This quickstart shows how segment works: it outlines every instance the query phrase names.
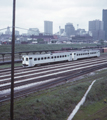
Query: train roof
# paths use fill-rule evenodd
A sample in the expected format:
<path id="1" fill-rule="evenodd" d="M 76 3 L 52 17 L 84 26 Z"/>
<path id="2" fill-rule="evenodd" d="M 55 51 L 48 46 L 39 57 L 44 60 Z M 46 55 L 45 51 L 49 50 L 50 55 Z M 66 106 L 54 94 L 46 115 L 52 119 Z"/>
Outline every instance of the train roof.
<path id="1" fill-rule="evenodd" d="M 33 57 L 38 56 L 36 57 L 44 56 L 42 57 L 54 55 L 59 55 L 60 53 L 60 55 L 65 53 L 65 54 L 69 53 L 68 54 L 72 52 L 63 52 L 59 53 L 55 53 L 45 54 L 37 54 L 33 55 L 35 54 L 31 55 L 22 55 L 28 57 Z"/>
<path id="2" fill-rule="evenodd" d="M 60 55 L 66 53 L 64 54 L 75 53 L 87 52 L 91 52 L 100 51 L 98 50 L 94 50 L 90 49 L 92 50 L 88 49 L 84 49 L 82 50 L 78 51 L 80 50 L 70 51 L 66 51 L 58 52 L 47 54 L 39 54 L 27 55 L 23 55 L 24 58 L 25 56 L 28 57 L 35 57 L 35 56 L 39 57 L 43 56 L 43 57 L 47 56 L 56 55 Z"/>

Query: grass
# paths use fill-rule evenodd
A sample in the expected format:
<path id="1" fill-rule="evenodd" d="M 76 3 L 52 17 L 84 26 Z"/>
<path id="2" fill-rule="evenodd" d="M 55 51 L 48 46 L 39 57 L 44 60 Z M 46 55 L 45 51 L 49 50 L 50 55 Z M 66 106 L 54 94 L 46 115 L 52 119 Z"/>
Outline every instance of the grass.
<path id="1" fill-rule="evenodd" d="M 101 120 L 106 120 L 107 118 L 107 113 L 104 111 L 107 111 L 107 102 L 105 105 L 104 100 L 105 98 L 107 101 L 107 75 L 105 76 L 102 78 L 101 78 L 95 82 L 91 90 L 88 95 L 85 103 L 81 108 L 76 115 L 73 120 L 98 120 L 96 119 Z M 103 74 L 101 73 L 107 72 L 107 70 L 102 70 L 104 71 L 100 71 L 99 74 Z M 106 119 L 105 117 L 106 115 Z"/>
<path id="2" fill-rule="evenodd" d="M 107 70 L 103 70 L 101 71 L 96 72 L 96 74 L 92 76 L 88 76 L 85 78 L 75 82 L 71 82 L 61 85 L 45 90 L 37 92 L 21 98 L 17 99 L 15 99 L 14 106 L 14 119 L 17 120 L 67 120 L 68 117 L 74 108 L 83 96 L 87 89 L 91 83 L 95 78 L 95 76 L 100 75 L 101 75 L 94 84 L 91 90 L 88 95 L 85 103 L 80 109 L 73 119 L 74 120 L 93 120 L 97 119 L 106 120 L 105 118 L 106 118 L 107 104 L 103 103 L 105 97 L 107 100 L 107 75 L 103 76 L 104 75 L 102 74 L 107 72 Z M 10 105 L 9 101 L 4 103 L 0 104 L 0 120 L 9 120 L 10 116 L 9 117 Z"/>
<path id="3" fill-rule="evenodd" d="M 0 69 L 7 68 L 11 68 L 11 64 L 7 64 L 3 65 L 0 65 Z M 15 63 L 14 66 L 17 67 L 22 66 L 22 63 Z"/>
<path id="4" fill-rule="evenodd" d="M 54 88 L 49 89 L 44 91 L 38 92 L 34 94 L 32 94 L 27 97 L 20 99 L 16 99 L 15 101 L 14 112 L 14 116 L 15 120 L 36 120 L 34 119 L 41 120 L 66 120 L 71 111 L 75 106 L 81 98 L 85 92 L 90 83 L 91 82 L 87 82 L 87 83 L 76 84 L 75 86 L 71 83 L 63 85 L 58 86 Z M 4 105 L 0 106 L 0 113 L 1 115 L 0 120 L 8 120 L 9 118 L 9 112 L 10 106 L 9 108 L 9 103 L 5 103 Z"/>
<path id="5" fill-rule="evenodd" d="M 63 48 L 78 48 L 92 46 L 97 46 L 97 44 L 37 44 L 33 45 L 29 44 L 23 45 L 25 44 L 21 44 L 19 45 L 15 45 L 15 52 L 29 51 L 33 51 L 46 50 L 61 50 Z M 11 45 L 1 45 L 0 48 L 0 53 L 7 52 L 11 52 Z"/>

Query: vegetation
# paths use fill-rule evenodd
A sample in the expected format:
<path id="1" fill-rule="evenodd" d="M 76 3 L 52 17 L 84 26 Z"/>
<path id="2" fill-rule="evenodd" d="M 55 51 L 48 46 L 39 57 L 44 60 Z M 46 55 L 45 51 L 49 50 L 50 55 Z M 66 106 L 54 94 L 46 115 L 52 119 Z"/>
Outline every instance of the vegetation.
<path id="1" fill-rule="evenodd" d="M 84 120 L 82 119 L 87 120 L 106 120 L 107 118 L 107 112 L 106 114 L 107 108 L 107 103 L 104 102 L 104 100 L 107 100 L 107 75 L 105 75 L 95 82 L 91 90 L 88 95 L 85 103 L 81 108 L 76 115 L 73 120 Z M 104 72 L 107 73 L 107 70 L 102 70 L 104 71 L 99 72 L 99 74 L 103 74 Z"/>
<path id="2" fill-rule="evenodd" d="M 89 47 L 93 46 L 97 46 L 97 44 L 18 44 L 20 45 L 15 45 L 15 52 L 29 51 L 33 51 L 46 50 L 61 50 L 63 48 L 77 48 L 86 47 L 91 46 Z M 0 53 L 7 52 L 11 52 L 11 45 L 1 45 L 0 48 Z"/>
<path id="3" fill-rule="evenodd" d="M 11 66 L 11 64 L 6 64 L 4 65 L 0 65 L 0 69 L 5 68 L 10 68 Z M 22 66 L 22 63 L 15 63 L 14 65 L 15 67 Z"/>
<path id="4" fill-rule="evenodd" d="M 101 46 L 104 46 L 104 40 L 102 39 L 98 42 L 100 42 Z"/>
<path id="5" fill-rule="evenodd" d="M 85 78 L 81 80 L 75 82 L 71 82 L 48 89 L 47 90 L 39 91 L 35 93 L 22 98 L 18 99 L 15 100 L 14 112 L 14 116 L 15 120 L 67 120 L 67 118 L 70 114 L 74 108 L 75 106 L 80 100 L 83 96 L 87 89 L 91 83 L 95 78 L 97 75 L 101 75 L 101 78 L 95 79 L 97 80 L 89 93 L 85 103 L 81 108 L 74 118 L 73 120 L 94 120 L 97 118 L 104 118 L 105 115 L 103 109 L 106 110 L 107 110 L 106 105 L 107 107 L 107 104 L 104 103 L 103 100 L 105 97 L 107 100 L 107 80 L 106 82 L 107 75 L 103 75 L 107 73 L 107 70 L 102 70 L 104 71 L 98 72 L 92 76 L 85 76 Z M 0 120 L 9 120 L 9 116 L 10 106 L 9 102 L 6 102 L 0 105 Z M 99 114 L 95 114 L 98 112 L 99 112 Z M 99 115 L 100 117 L 96 116 Z"/>

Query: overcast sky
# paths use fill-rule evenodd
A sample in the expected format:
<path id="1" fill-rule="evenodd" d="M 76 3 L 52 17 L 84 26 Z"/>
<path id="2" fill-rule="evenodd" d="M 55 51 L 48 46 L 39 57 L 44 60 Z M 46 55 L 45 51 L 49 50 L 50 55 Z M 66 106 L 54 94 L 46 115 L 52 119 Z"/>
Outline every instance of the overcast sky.
<path id="1" fill-rule="evenodd" d="M 79 24 L 79 28 L 85 29 L 88 30 L 88 22 L 92 20 L 96 20 L 97 19 L 102 20 L 102 11 L 103 9 L 107 9 L 107 0 L 16 0 L 16 26 L 19 27 L 28 29 L 31 28 L 39 28 L 40 32 L 44 32 L 44 21 L 46 20 L 53 21 L 53 32 L 55 33 L 59 31 L 59 26 L 61 26 L 61 28 L 64 28 L 66 23 L 72 23 L 74 26 L 76 30 L 77 28 L 77 24 Z M 0 29 L 5 28 L 8 26 L 12 26 L 12 14 L 13 4 L 13 0 L 0 0 Z M 26 33 L 28 31 L 22 31 Z M 19 30 L 20 32 L 20 29 L 16 29 Z M 1 30 L 0 32 L 2 32 Z"/>

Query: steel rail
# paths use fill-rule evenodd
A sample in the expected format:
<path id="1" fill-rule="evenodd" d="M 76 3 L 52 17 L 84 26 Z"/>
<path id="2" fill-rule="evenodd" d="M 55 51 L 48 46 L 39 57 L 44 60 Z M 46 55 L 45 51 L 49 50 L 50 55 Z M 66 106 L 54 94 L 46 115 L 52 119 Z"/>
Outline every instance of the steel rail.
<path id="1" fill-rule="evenodd" d="M 60 83 L 67 82 L 67 81 L 75 78 L 89 73 L 103 68 L 107 67 L 107 64 L 103 64 L 105 65 L 99 65 L 95 67 L 92 67 L 87 69 L 83 69 L 77 73 L 74 74 L 60 79 L 47 83 L 45 83 L 45 84 L 34 87 L 31 89 L 32 88 L 25 90 L 24 89 L 21 93 L 20 91 L 16 93 L 15 92 L 14 99 L 17 98 L 24 96 L 37 91 L 49 88 L 50 87 L 51 87 Z M 10 100 L 10 96 L 8 94 L 8 97 L 7 95 L 5 99 L 5 97 L 1 98 L 0 99 L 0 103 Z"/>

